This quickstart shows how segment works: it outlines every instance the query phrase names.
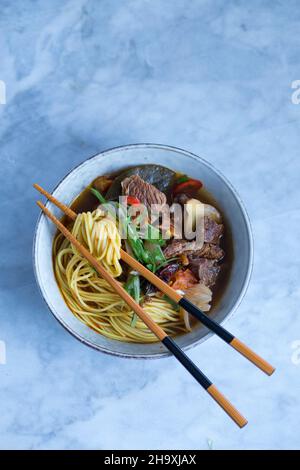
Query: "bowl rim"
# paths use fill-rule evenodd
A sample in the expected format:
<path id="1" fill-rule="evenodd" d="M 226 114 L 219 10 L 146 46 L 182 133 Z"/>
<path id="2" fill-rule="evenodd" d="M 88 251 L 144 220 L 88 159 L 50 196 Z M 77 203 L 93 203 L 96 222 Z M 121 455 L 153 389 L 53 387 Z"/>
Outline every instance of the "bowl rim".
<path id="1" fill-rule="evenodd" d="M 248 213 L 242 200 L 238 193 L 231 183 L 223 173 L 207 160 L 200 156 L 182 148 L 164 144 L 150 143 L 138 143 L 134 144 L 126 144 L 110 148 L 97 153 L 79 163 L 70 169 L 58 182 L 51 192 L 52 195 L 68 176 L 74 171 L 87 163 L 94 158 L 118 151 L 135 148 L 157 148 L 164 150 L 173 151 L 184 154 L 197 161 L 201 161 L 201 163 L 213 171 L 227 186 L 235 198 L 241 210 L 242 215 L 245 222 L 249 249 L 248 265 L 243 282 L 243 286 L 233 306 L 226 316 L 219 324 L 222 325 L 234 315 L 241 303 L 247 291 L 253 270 L 254 254 L 254 249 L 253 234 L 250 219 Z M 49 310 L 58 323 L 70 334 L 82 343 L 97 351 L 118 357 L 134 359 L 156 359 L 164 357 L 168 357 L 171 355 L 169 351 L 165 351 L 151 354 L 129 354 L 111 350 L 101 345 L 97 345 L 84 338 L 78 334 L 56 316 L 50 305 L 46 299 L 39 280 L 39 272 L 37 266 L 37 237 L 41 220 L 44 212 L 40 211 L 35 227 L 33 239 L 32 258 L 34 273 L 37 285 L 41 295 Z M 202 337 L 183 347 L 185 351 L 197 346 L 215 334 L 207 329 L 207 333 Z M 50 202 L 47 200 L 46 206 Z"/>

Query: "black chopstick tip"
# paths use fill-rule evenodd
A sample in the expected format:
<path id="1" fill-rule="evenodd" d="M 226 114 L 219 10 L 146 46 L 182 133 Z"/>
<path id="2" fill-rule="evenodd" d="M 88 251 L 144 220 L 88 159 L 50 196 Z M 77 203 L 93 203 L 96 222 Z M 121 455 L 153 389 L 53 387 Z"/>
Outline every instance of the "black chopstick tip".
<path id="1" fill-rule="evenodd" d="M 226 330 L 220 325 L 215 321 L 207 315 L 200 309 L 185 297 L 182 297 L 178 303 L 181 307 L 200 321 L 204 325 L 216 334 L 227 343 L 231 343 L 234 338 L 234 336 Z"/>
<path id="2" fill-rule="evenodd" d="M 189 358 L 183 351 L 170 336 L 166 336 L 162 341 L 162 342 L 167 348 L 176 358 L 191 374 L 206 391 L 212 384 L 212 383 L 200 370 Z"/>

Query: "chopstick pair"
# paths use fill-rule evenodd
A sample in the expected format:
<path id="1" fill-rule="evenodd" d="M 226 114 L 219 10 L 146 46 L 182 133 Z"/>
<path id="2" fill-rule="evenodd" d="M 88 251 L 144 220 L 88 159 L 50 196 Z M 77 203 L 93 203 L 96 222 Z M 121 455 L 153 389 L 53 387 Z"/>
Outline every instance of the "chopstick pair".
<path id="1" fill-rule="evenodd" d="M 248 422 L 243 416 L 202 372 L 186 355 L 171 337 L 167 335 L 165 331 L 161 328 L 125 290 L 119 282 L 111 276 L 93 256 L 71 233 L 39 200 L 37 204 L 46 215 L 57 227 L 61 232 L 77 249 L 90 263 L 96 270 L 111 286 L 142 320 L 155 335 L 186 369 L 207 392 L 222 408 L 240 428 L 244 427 Z M 58 201 L 51 195 L 41 187 L 35 184 L 34 187 L 48 198 L 52 202 L 70 217 L 74 220 L 76 213 L 66 206 Z"/>
<path id="2" fill-rule="evenodd" d="M 275 370 L 273 366 L 253 351 L 246 345 L 207 315 L 201 310 L 182 295 L 180 294 L 131 256 L 125 251 L 121 249 L 121 259 L 137 271 L 145 278 L 149 281 L 176 303 L 200 321 L 204 325 L 246 358 L 268 375 L 271 375 Z M 75 220 L 77 215 L 74 211 L 64 204 L 59 201 L 37 184 L 32 185 L 50 201 L 64 212 L 68 216 L 73 220 Z"/>

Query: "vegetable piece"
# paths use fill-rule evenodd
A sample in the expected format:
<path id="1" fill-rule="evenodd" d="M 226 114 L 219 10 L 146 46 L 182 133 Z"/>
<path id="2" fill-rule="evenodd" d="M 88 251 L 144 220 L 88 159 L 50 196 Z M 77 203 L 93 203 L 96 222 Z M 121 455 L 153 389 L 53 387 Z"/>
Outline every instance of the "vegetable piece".
<path id="1" fill-rule="evenodd" d="M 190 287 L 185 291 L 185 297 L 198 307 L 205 312 L 209 311 L 211 307 L 210 303 L 212 299 L 212 292 L 210 288 L 201 283 L 197 283 Z M 191 325 L 191 317 L 189 313 L 182 309 L 181 310 L 181 314 L 182 312 L 184 322 L 187 330 L 190 331 L 192 330 Z"/>
<path id="2" fill-rule="evenodd" d="M 175 260 L 177 261 L 177 258 L 172 258 L 174 259 L 167 260 L 159 266 L 156 269 L 156 275 L 165 282 L 169 283 L 171 279 L 174 275 L 179 269 L 181 265 L 177 262 L 172 262 Z M 146 295 L 150 296 L 157 292 L 158 290 L 155 286 L 148 281 L 144 281 L 144 290 L 146 294 Z"/>
<path id="3" fill-rule="evenodd" d="M 140 301 L 140 280 L 139 275 L 134 275 L 133 278 L 134 278 L 133 285 L 133 296 L 136 302 L 139 303 Z M 134 312 L 132 317 L 131 324 L 132 327 L 135 327 L 138 318 L 136 313 Z"/>
<path id="4" fill-rule="evenodd" d="M 190 320 L 190 314 L 186 311 L 182 309 L 181 308 L 182 312 L 183 318 L 185 326 L 187 330 L 188 331 L 192 331 Z"/>
<path id="5" fill-rule="evenodd" d="M 175 273 L 174 278 L 172 278 L 171 285 L 173 289 L 177 290 L 184 291 L 198 283 L 197 279 L 196 278 L 192 272 L 188 269 L 184 270 L 180 270 Z"/>
<path id="6" fill-rule="evenodd" d="M 200 201 L 196 199 L 189 199 L 185 205 L 184 208 L 186 216 L 185 221 L 185 227 L 189 229 L 190 230 L 195 230 L 198 221 L 204 218 L 204 204 Z"/>
<path id="7" fill-rule="evenodd" d="M 127 235 L 128 243 L 136 259 L 142 263 L 147 265 L 148 269 L 155 272 L 155 265 L 166 260 L 161 250 L 157 248 L 158 242 L 156 245 L 156 258 L 152 256 L 149 250 L 145 249 L 143 242 L 140 238 L 134 224 L 130 223 L 130 219 L 127 214 L 125 207 L 118 203 L 114 203 L 119 207 L 119 223 Z M 114 202 L 107 202 L 103 195 L 98 191 L 95 188 L 91 188 L 91 191 L 98 199 L 109 212 L 109 206 Z M 161 239 L 156 241 L 161 242 Z"/>
<path id="8" fill-rule="evenodd" d="M 136 258 L 137 259 L 142 262 L 149 262 L 149 255 L 144 249 L 142 240 L 139 239 L 137 232 L 133 224 L 131 224 L 124 207 L 118 204 L 120 210 L 119 214 L 122 217 L 119 217 L 119 221 L 128 237 L 128 242 Z M 94 188 L 91 188 L 91 191 L 105 207 L 109 209 L 109 205 L 114 203 L 108 203 L 101 193 Z"/>
<path id="9" fill-rule="evenodd" d="M 133 283 L 133 288 L 134 298 L 137 303 L 141 302 L 140 301 L 140 279 L 138 274 L 134 274 L 136 275 L 133 275 L 134 280 Z"/>
<path id="10" fill-rule="evenodd" d="M 204 215 L 208 217 L 216 222 L 220 224 L 222 222 L 222 218 L 220 212 L 213 206 L 208 204 L 204 204 Z"/>
<path id="11" fill-rule="evenodd" d="M 139 238 L 139 234 L 134 224 L 130 224 L 130 219 L 127 225 L 128 242 L 135 256 L 141 263 L 146 264 L 147 268 L 154 272 L 155 272 L 155 266 L 161 262 L 166 260 L 160 248 L 160 244 L 164 243 L 164 240 L 158 239 L 156 244 L 151 248 L 151 243 L 149 243 L 148 247 L 145 247 L 143 241 Z M 152 251 L 156 251 L 152 256 Z"/>
<path id="12" fill-rule="evenodd" d="M 158 244 L 161 246 L 165 246 L 166 242 L 159 228 L 147 222 L 148 217 L 146 221 L 142 219 L 142 214 L 139 215 L 141 216 L 137 216 L 133 221 L 134 226 L 139 226 L 139 231 L 140 237 L 152 243 Z"/>
<path id="13" fill-rule="evenodd" d="M 158 272 L 157 270 L 157 276 L 164 281 L 164 282 L 169 283 L 172 278 L 177 271 L 178 271 L 180 266 L 179 263 L 175 262 L 169 264 L 162 269 L 161 268 Z"/>
<path id="14" fill-rule="evenodd" d="M 146 264 L 147 269 L 148 269 L 153 272 L 155 272 L 155 268 L 153 264 Z"/>
<path id="15" fill-rule="evenodd" d="M 127 230 L 128 242 L 136 258 L 139 261 L 145 264 L 146 264 L 152 261 L 151 254 L 145 248 L 143 244 L 143 241 L 139 238 L 138 233 L 134 225 L 129 222 L 127 222 L 127 227 L 126 225 Z"/>
<path id="16" fill-rule="evenodd" d="M 107 202 L 105 198 L 99 191 L 94 188 L 91 188 L 91 193 L 99 200 L 103 207 L 107 212 L 107 213 L 111 215 L 113 219 L 115 219 L 117 215 L 116 212 L 115 207 L 116 209 L 116 203 L 109 201 L 111 202 Z"/>
<path id="17" fill-rule="evenodd" d="M 210 205 L 202 203 L 199 199 L 190 198 L 185 205 L 185 210 L 187 217 L 185 222 L 189 228 L 195 229 L 197 220 L 202 217 L 206 216 L 218 223 L 221 223 L 221 215 L 218 210 L 214 207 Z"/>
<path id="18" fill-rule="evenodd" d="M 209 311 L 211 307 L 210 303 L 212 299 L 212 292 L 210 288 L 201 283 L 197 283 L 189 287 L 185 291 L 185 297 L 198 307 L 205 312 Z M 182 309 L 181 310 L 181 314 L 183 315 L 183 319 L 187 330 L 191 332 L 191 317 L 189 313 Z"/>
<path id="19" fill-rule="evenodd" d="M 128 240 L 131 248 L 135 256 L 140 262 L 144 263 L 148 263 L 150 259 L 149 253 L 145 250 L 143 246 L 143 242 L 138 238 L 137 239 L 131 238 L 129 236 Z"/>
<path id="20" fill-rule="evenodd" d="M 134 312 L 132 316 L 131 322 L 130 325 L 131 327 L 135 328 L 138 317 L 136 313 Z"/>
<path id="21" fill-rule="evenodd" d="M 140 205 L 140 200 L 137 198 L 133 196 L 128 195 L 130 196 L 125 196 L 127 204 L 132 205 Z"/>
<path id="22" fill-rule="evenodd" d="M 176 185 L 175 186 L 173 189 L 173 194 L 175 195 L 181 193 L 188 193 L 193 192 L 200 189 L 203 185 L 201 181 L 194 179 L 188 179 L 188 181 L 183 182 Z"/>
<path id="23" fill-rule="evenodd" d="M 153 243 L 161 245 L 159 246 L 163 246 L 167 243 L 166 242 L 162 237 L 162 235 L 159 229 L 156 227 L 148 223 L 145 235 L 145 239 L 150 242 Z"/>
<path id="24" fill-rule="evenodd" d="M 180 182 L 181 183 L 185 182 L 191 179 L 186 175 L 181 175 L 183 176 L 178 176 L 180 177 L 176 178 L 176 182 L 175 183 L 177 186 Z"/>
<path id="25" fill-rule="evenodd" d="M 201 283 L 198 283 L 193 286 L 187 289 L 185 293 L 185 297 L 198 307 L 203 311 L 205 312 L 209 311 L 211 307 L 210 303 L 212 299 L 212 292 L 210 288 Z"/>
<path id="26" fill-rule="evenodd" d="M 163 253 L 159 244 L 151 243 L 153 242 L 146 241 L 144 245 L 145 249 L 150 253 L 150 256 L 153 262 L 156 266 L 166 261 L 166 259 Z"/>
<path id="27" fill-rule="evenodd" d="M 120 210 L 119 214 L 121 214 L 123 228 L 125 228 L 128 238 L 128 242 L 136 259 L 144 264 L 151 263 L 152 261 L 151 255 L 148 250 L 145 249 L 143 242 L 140 238 L 137 230 L 134 223 L 131 223 L 130 217 L 128 217 L 125 207 L 120 204 L 117 204 Z M 150 269 L 150 266 L 149 269 L 153 270 L 153 264 Z"/>
<path id="28" fill-rule="evenodd" d="M 91 190 L 92 194 L 96 197 L 97 197 L 99 201 L 103 204 L 106 204 L 107 202 L 103 195 L 96 189 L 92 187 Z"/>
<path id="29" fill-rule="evenodd" d="M 137 303 L 140 303 L 140 279 L 139 275 L 135 273 L 131 273 L 129 276 L 127 281 L 124 287 L 128 294 L 132 296 Z M 135 312 L 134 312 L 132 316 L 131 322 L 130 325 L 131 327 L 135 327 L 138 318 Z"/>
<path id="30" fill-rule="evenodd" d="M 162 268 L 166 266 L 167 264 L 168 266 L 170 262 L 171 263 L 174 261 L 178 261 L 178 257 L 172 257 L 174 258 L 170 258 L 166 259 L 166 261 L 162 263 L 158 266 L 157 267 L 157 271 Z"/>

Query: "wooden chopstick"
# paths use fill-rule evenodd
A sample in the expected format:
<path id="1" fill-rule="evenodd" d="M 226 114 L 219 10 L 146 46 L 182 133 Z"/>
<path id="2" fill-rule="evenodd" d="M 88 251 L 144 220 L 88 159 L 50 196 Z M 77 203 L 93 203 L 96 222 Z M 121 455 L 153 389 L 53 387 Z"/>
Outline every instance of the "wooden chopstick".
<path id="1" fill-rule="evenodd" d="M 246 345 L 207 315 L 200 309 L 182 295 L 177 292 L 153 273 L 122 249 L 121 250 L 121 259 L 125 262 L 149 281 L 185 310 L 191 314 L 204 324 L 208 328 L 228 344 L 268 375 L 270 375 L 276 370 L 273 366 L 257 354 Z M 59 201 L 40 186 L 36 184 L 32 185 L 50 201 L 64 212 L 68 216 L 74 221 L 78 215 L 75 212 L 67 206 Z"/>
<path id="2" fill-rule="evenodd" d="M 39 200 L 37 204 L 46 215 L 57 227 L 61 232 L 77 249 L 89 262 L 96 270 L 111 286 L 142 320 L 155 335 L 176 358 L 190 373 L 197 381 L 223 409 L 240 428 L 244 427 L 248 422 L 240 413 L 202 372 L 186 355 L 171 337 L 167 335 L 165 331 L 158 325 L 154 321 L 133 298 L 129 295 L 118 281 L 111 276 L 93 256 L 71 233 Z"/>

